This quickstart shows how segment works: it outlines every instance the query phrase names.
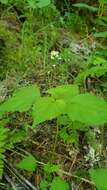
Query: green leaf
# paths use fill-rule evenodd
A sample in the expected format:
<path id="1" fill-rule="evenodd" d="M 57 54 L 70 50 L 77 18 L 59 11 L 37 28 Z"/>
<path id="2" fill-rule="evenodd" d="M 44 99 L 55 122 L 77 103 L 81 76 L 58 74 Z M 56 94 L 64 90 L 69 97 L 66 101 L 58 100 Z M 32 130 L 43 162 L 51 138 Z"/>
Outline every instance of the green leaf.
<path id="1" fill-rule="evenodd" d="M 38 9 L 39 8 L 42 8 L 48 6 L 51 2 L 51 0 L 39 0 L 37 4 Z"/>
<path id="2" fill-rule="evenodd" d="M 92 94 L 88 93 L 84 94 L 82 94 L 78 95 L 71 99 L 71 100 L 67 106 L 68 110 L 67 111 L 68 115 L 73 121 L 77 121 L 88 124 L 92 125 L 101 124 L 105 124 L 103 123 L 107 122 L 107 102 L 103 99 Z"/>
<path id="3" fill-rule="evenodd" d="M 34 9 L 37 8 L 37 1 L 35 0 L 27 0 L 29 7 Z"/>
<path id="4" fill-rule="evenodd" d="M 51 2 L 51 0 L 27 0 L 29 7 L 34 9 L 37 8 L 42 8 L 48 6 Z"/>
<path id="5" fill-rule="evenodd" d="M 16 165 L 19 169 L 30 171 L 33 171 L 31 172 L 35 171 L 35 170 L 37 166 L 37 162 L 35 158 L 30 154 L 28 155 L 23 159 Z"/>
<path id="6" fill-rule="evenodd" d="M 66 128 L 62 128 L 59 132 L 59 136 L 64 142 L 65 143 L 69 142 L 72 143 L 70 141 L 70 139 L 71 141 L 70 136 L 67 132 Z"/>
<path id="7" fill-rule="evenodd" d="M 51 164 L 52 163 L 48 163 L 44 165 L 44 170 L 45 172 L 50 173 L 58 172 L 60 169 L 59 165 Z"/>
<path id="8" fill-rule="evenodd" d="M 105 75 L 107 71 L 107 64 L 106 64 L 103 62 L 100 63 L 103 65 L 99 65 L 99 64 L 95 66 L 84 70 L 85 71 L 80 72 L 78 76 L 76 77 L 74 82 L 79 85 L 84 81 L 86 80 L 86 78 L 90 76 L 95 77 L 99 77 Z"/>
<path id="9" fill-rule="evenodd" d="M 105 32 L 100 32 L 94 33 L 94 36 L 97 38 L 107 38 L 107 31 L 103 31 Z"/>
<path id="10" fill-rule="evenodd" d="M 55 177 L 52 182 L 50 190 L 69 190 L 70 189 L 68 183 L 64 181 L 59 177 Z"/>
<path id="11" fill-rule="evenodd" d="M 99 189 L 97 190 L 107 190 L 107 169 L 92 169 L 89 171 L 92 181 L 97 185 L 95 186 Z"/>
<path id="12" fill-rule="evenodd" d="M 107 0 L 98 0 L 101 5 L 103 5 L 107 4 Z"/>
<path id="13" fill-rule="evenodd" d="M 40 190 L 47 190 L 47 189 L 49 186 L 49 182 L 44 179 L 44 181 L 43 179 L 40 183 Z"/>
<path id="14" fill-rule="evenodd" d="M 9 1 L 7 0 L 0 0 L 0 2 L 4 4 L 8 4 Z"/>
<path id="15" fill-rule="evenodd" d="M 87 9 L 92 12 L 97 12 L 98 10 L 98 8 L 91 6 L 90 6 L 85 3 L 75 3 L 77 4 L 73 4 L 73 6 L 79 8 L 83 9 Z"/>
<path id="16" fill-rule="evenodd" d="M 32 114 L 34 121 L 33 127 L 38 124 L 44 122 L 44 121 L 53 119 L 57 117 L 61 114 L 65 112 L 66 106 L 65 102 L 62 100 L 56 100 L 51 97 L 43 97 L 39 99 L 38 100 L 35 104 L 34 103 L 33 110 Z"/>
<path id="17" fill-rule="evenodd" d="M 101 57 L 98 56 L 97 55 L 93 61 L 93 65 L 96 65 L 107 64 L 107 60 Z"/>
<path id="18" fill-rule="evenodd" d="M 65 126 L 70 124 L 70 122 L 72 122 L 68 116 L 69 115 L 60 115 L 57 119 L 58 125 L 61 125 L 59 126 L 64 125 Z"/>
<path id="19" fill-rule="evenodd" d="M 29 110 L 30 108 L 33 104 L 38 98 L 39 96 L 40 98 L 40 93 L 38 87 L 34 85 L 29 86 L 25 87 L 24 87 L 20 89 L 11 97 L 5 102 L 0 105 L 0 116 L 1 116 L 5 113 L 9 112 L 13 112 L 17 111 L 22 112 Z"/>
<path id="20" fill-rule="evenodd" d="M 75 96 L 79 94 L 79 90 L 77 85 L 63 85 L 61 86 L 57 86 L 59 87 L 49 89 L 47 92 L 50 94 L 51 94 L 52 97 L 56 99 L 64 99 L 66 101 L 70 101 L 68 100 Z"/>
<path id="21" fill-rule="evenodd" d="M 27 132 L 25 130 L 21 129 L 18 131 L 15 130 L 14 133 L 12 130 L 13 135 L 12 133 L 12 137 L 10 132 L 10 138 L 9 139 L 11 144 L 15 144 L 21 142 L 26 139 L 27 135 Z"/>

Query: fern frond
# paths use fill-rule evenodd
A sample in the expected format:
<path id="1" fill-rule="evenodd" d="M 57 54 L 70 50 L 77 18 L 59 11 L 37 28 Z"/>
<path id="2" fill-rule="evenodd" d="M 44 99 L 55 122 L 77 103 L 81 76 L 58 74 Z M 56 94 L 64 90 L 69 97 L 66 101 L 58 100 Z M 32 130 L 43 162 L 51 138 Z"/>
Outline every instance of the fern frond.
<path id="1" fill-rule="evenodd" d="M 85 70 L 86 71 L 83 71 L 76 77 L 74 83 L 75 81 L 75 84 L 81 85 L 84 80 L 88 77 L 90 76 L 93 77 L 98 77 L 103 76 L 106 72 L 107 74 L 107 64 L 103 64 L 101 65 L 95 66 Z"/>

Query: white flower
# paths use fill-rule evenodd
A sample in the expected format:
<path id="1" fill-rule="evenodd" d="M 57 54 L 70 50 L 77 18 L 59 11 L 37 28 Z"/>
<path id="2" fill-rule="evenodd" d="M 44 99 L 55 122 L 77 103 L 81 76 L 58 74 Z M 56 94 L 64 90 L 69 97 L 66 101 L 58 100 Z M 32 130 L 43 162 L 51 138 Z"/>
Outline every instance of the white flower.
<path id="1" fill-rule="evenodd" d="M 56 65 L 55 64 L 51 66 L 53 66 L 55 69 Z"/>
<path id="2" fill-rule="evenodd" d="M 51 59 L 53 60 L 57 58 L 58 59 L 60 59 L 59 52 L 57 51 L 53 51 L 55 50 L 51 51 Z"/>

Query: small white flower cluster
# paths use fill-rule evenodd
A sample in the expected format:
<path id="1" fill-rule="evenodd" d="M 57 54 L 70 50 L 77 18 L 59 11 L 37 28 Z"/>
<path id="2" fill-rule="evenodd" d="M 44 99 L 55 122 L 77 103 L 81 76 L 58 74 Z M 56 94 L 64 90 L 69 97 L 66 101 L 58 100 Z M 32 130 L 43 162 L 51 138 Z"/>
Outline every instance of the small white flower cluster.
<path id="1" fill-rule="evenodd" d="M 61 59 L 59 51 L 57 51 L 53 50 L 52 52 L 51 50 L 51 59 L 53 60 L 57 59 Z"/>

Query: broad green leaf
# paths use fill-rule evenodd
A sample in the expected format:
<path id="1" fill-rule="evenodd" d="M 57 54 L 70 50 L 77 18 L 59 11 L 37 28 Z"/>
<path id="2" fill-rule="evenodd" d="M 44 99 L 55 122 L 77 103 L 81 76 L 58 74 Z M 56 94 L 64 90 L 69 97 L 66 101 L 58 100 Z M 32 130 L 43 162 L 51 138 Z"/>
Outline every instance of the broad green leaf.
<path id="1" fill-rule="evenodd" d="M 60 177 L 55 177 L 52 182 L 50 190 L 69 190 L 70 189 L 68 184 L 65 180 L 64 182 Z"/>
<path id="2" fill-rule="evenodd" d="M 63 100 L 68 101 L 73 97 L 79 94 L 79 90 L 77 85 L 64 85 L 60 86 L 57 86 L 59 87 L 49 89 L 47 92 L 50 94 L 51 94 L 52 97 L 56 99 L 65 99 Z"/>
<path id="3" fill-rule="evenodd" d="M 50 173 L 58 172 L 60 169 L 59 165 L 51 164 L 52 163 L 48 163 L 44 165 L 44 170 L 45 172 Z"/>
<path id="4" fill-rule="evenodd" d="M 73 4 L 73 6 L 79 8 L 84 9 L 88 9 L 89 11 L 96 12 L 98 11 L 98 8 L 91 6 L 87 5 L 89 4 L 83 3 L 75 3 L 77 4 Z"/>
<path id="5" fill-rule="evenodd" d="M 32 114 L 34 121 L 33 127 L 38 124 L 44 122 L 44 121 L 53 119 L 57 117 L 61 114 L 65 112 L 66 106 L 65 102 L 62 100 L 56 100 L 51 97 L 41 97 L 43 98 L 39 98 L 38 101 L 36 101 L 33 107 L 33 111 Z"/>
<path id="6" fill-rule="evenodd" d="M 35 170 L 37 166 L 37 162 L 35 158 L 30 154 L 28 155 L 23 159 L 16 165 L 17 167 L 23 170 L 32 171 L 32 172 L 35 171 Z"/>
<path id="7" fill-rule="evenodd" d="M 107 190 L 107 169 L 91 169 L 89 172 L 92 180 L 95 184 L 98 189 L 99 190 Z"/>
<path id="8" fill-rule="evenodd" d="M 42 8 L 48 6 L 51 2 L 51 0 L 39 0 L 37 4 L 38 9 L 39 8 Z"/>
<path id="9" fill-rule="evenodd" d="M 100 32 L 94 33 L 94 36 L 97 38 L 107 38 L 107 31 L 103 31 L 105 32 Z"/>
<path id="10" fill-rule="evenodd" d="M 105 124 L 103 123 L 107 122 L 107 102 L 103 99 L 92 94 L 88 93 L 84 94 L 82 94 L 78 95 L 71 99 L 71 100 L 68 104 L 67 109 L 68 107 L 67 113 L 68 111 L 68 116 L 74 121 L 78 121 L 84 123 L 92 125 L 101 124 Z"/>
<path id="11" fill-rule="evenodd" d="M 20 89 L 11 97 L 5 102 L 0 105 L 0 116 L 1 116 L 5 113 L 9 112 L 13 112 L 17 111 L 22 112 L 29 110 L 30 108 L 33 104 L 38 98 L 39 96 L 40 98 L 40 93 L 38 87 L 34 85 L 29 86 L 25 87 L 24 87 Z"/>

